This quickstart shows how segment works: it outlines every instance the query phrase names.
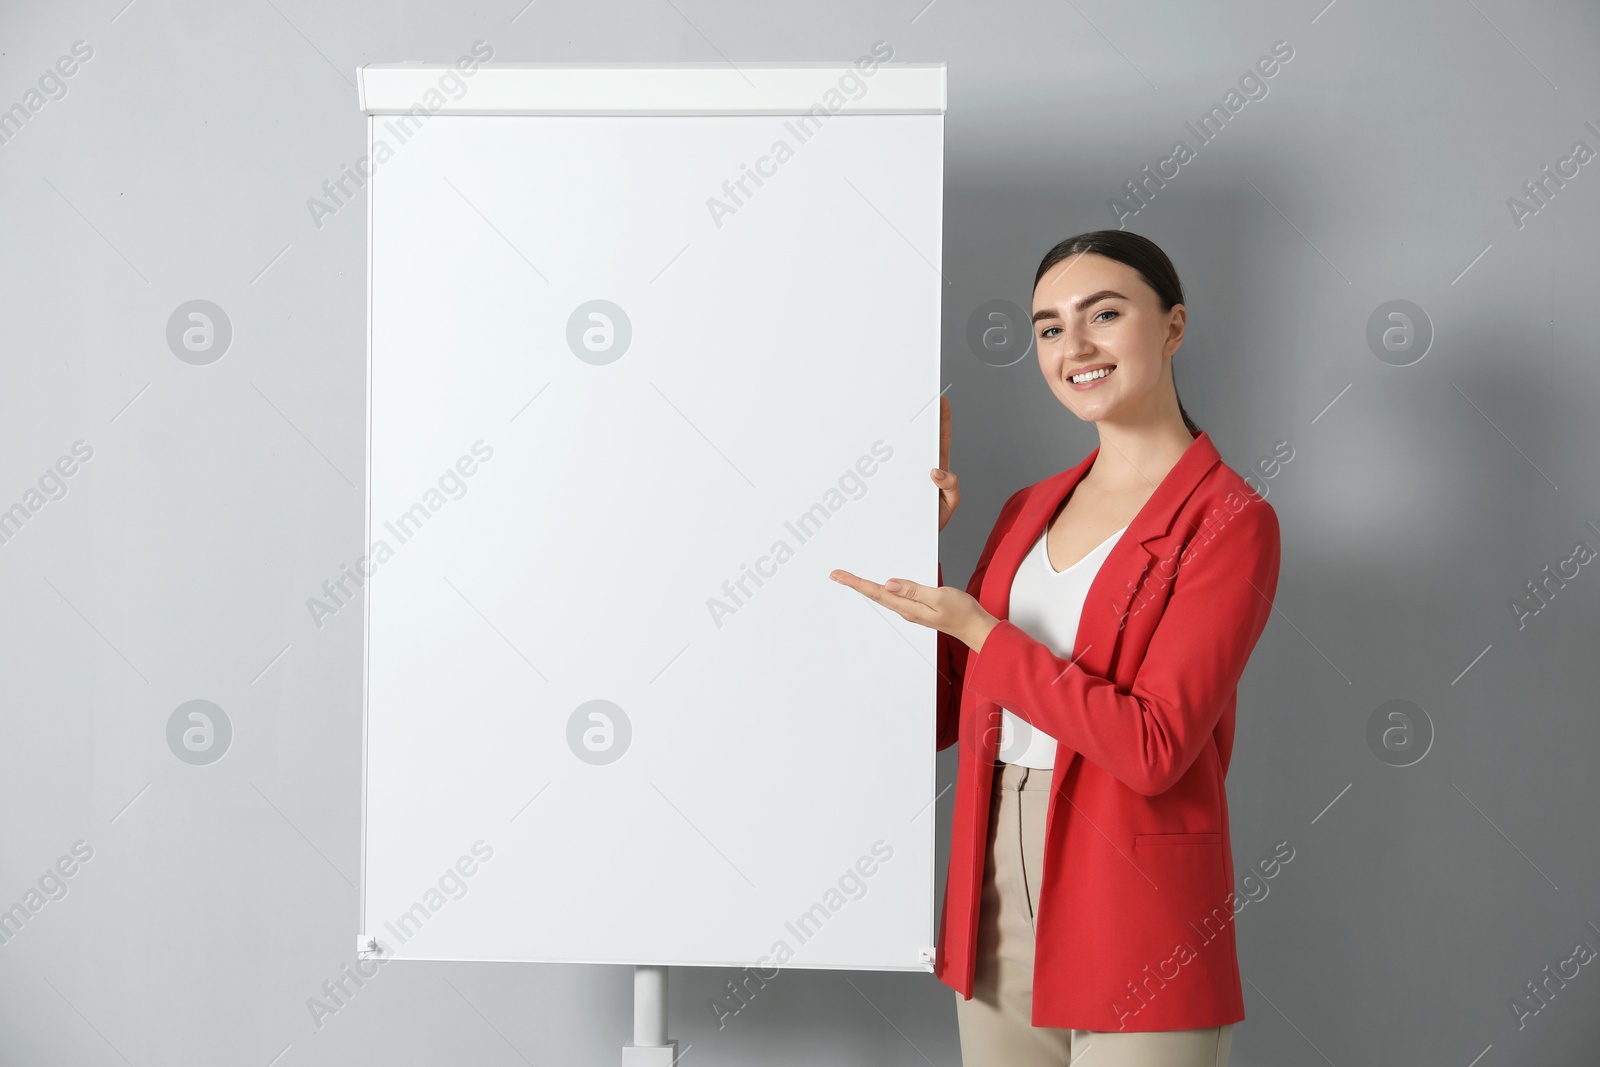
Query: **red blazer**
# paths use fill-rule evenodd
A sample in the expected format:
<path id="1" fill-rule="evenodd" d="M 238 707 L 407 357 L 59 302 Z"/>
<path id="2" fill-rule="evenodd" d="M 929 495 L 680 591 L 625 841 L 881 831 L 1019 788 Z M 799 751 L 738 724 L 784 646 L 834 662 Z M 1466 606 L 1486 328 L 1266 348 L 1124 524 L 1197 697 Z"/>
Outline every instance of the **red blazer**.
<path id="1" fill-rule="evenodd" d="M 1275 511 L 1223 462 L 1207 434 L 1200 431 L 1110 551 L 1089 589 L 1071 660 L 1063 659 L 1007 619 L 1012 578 L 1051 515 L 1090 467 L 1099 448 L 1076 466 L 1018 491 L 1003 506 L 967 588 L 999 622 L 977 654 L 947 634 L 939 633 L 938 748 L 960 745 L 951 849 L 935 962 L 936 977 L 970 1000 L 994 769 L 1004 706 L 1057 740 L 1037 912 L 1032 1023 L 1041 1026 L 1107 1031 L 1150 1031 L 1211 1027 L 1241 1021 L 1244 1014 L 1233 927 L 1233 872 L 1224 781 L 1234 732 L 1237 682 L 1270 614 L 1279 570 L 1279 529 Z"/>

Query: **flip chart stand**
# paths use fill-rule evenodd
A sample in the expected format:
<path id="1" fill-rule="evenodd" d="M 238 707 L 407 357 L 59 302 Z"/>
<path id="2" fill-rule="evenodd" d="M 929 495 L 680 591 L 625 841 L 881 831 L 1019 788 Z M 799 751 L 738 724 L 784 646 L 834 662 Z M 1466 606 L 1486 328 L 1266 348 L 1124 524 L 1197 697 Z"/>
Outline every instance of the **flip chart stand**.
<path id="1" fill-rule="evenodd" d="M 364 587 L 360 931 L 393 930 L 396 944 L 363 935 L 360 958 L 633 966 L 634 1024 L 623 1067 L 676 1067 L 680 1043 L 667 1037 L 667 966 L 739 967 L 769 958 L 775 937 L 800 940 L 806 969 L 929 971 L 936 920 L 934 633 L 867 608 L 825 580 L 832 567 L 935 581 L 938 537 L 927 521 L 925 472 L 937 459 L 946 75 L 944 63 L 897 63 L 884 40 L 851 63 L 392 63 L 357 68 L 368 150 L 348 177 L 367 192 L 367 454 L 364 537 L 383 569 Z M 615 573 L 616 543 L 643 508 L 661 517 L 651 549 L 674 563 L 647 575 Z M 586 825 L 564 819 L 550 800 L 513 826 L 536 783 L 589 812 Z M 849 793 L 791 802 L 856 767 L 860 750 L 876 761 Z M 618 748 L 600 760 L 579 731 L 599 715 Z M 639 610 L 620 628 L 606 598 L 627 591 Z M 659 463 L 678 463 L 692 492 L 657 477 Z M 726 761 L 727 738 L 772 759 Z M 581 866 L 584 880 L 548 877 Z"/>

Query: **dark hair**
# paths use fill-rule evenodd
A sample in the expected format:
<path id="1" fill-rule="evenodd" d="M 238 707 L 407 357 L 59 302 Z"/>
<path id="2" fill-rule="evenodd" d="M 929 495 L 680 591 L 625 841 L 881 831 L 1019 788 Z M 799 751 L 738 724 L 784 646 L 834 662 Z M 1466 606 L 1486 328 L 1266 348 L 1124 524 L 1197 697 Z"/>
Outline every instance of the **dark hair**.
<path id="1" fill-rule="evenodd" d="M 1034 288 L 1050 268 L 1069 257 L 1083 253 L 1097 254 L 1132 267 L 1155 292 L 1164 312 L 1184 301 L 1181 283 L 1171 261 L 1158 245 L 1143 236 L 1123 230 L 1099 230 L 1079 234 L 1059 242 L 1043 258 L 1036 273 Z M 1184 409 L 1179 398 L 1178 407 L 1186 427 L 1194 434 L 1200 429 Z"/>

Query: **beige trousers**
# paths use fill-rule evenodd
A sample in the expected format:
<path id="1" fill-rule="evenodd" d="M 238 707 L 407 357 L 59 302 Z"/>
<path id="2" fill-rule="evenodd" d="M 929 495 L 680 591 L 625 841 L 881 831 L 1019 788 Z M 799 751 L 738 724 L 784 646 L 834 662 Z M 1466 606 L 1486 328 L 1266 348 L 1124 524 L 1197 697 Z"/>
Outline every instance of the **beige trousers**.
<path id="1" fill-rule="evenodd" d="M 975 983 L 971 1001 L 955 993 L 963 1067 L 1068 1067 L 1091 1055 L 1085 1067 L 1226 1067 L 1231 1050 L 1232 1025 L 1190 1030 L 1145 1032 L 1102 1032 L 1031 1025 L 1034 918 L 1038 900 L 1052 771 L 1006 763 L 994 776 L 985 877 L 980 906 Z"/>

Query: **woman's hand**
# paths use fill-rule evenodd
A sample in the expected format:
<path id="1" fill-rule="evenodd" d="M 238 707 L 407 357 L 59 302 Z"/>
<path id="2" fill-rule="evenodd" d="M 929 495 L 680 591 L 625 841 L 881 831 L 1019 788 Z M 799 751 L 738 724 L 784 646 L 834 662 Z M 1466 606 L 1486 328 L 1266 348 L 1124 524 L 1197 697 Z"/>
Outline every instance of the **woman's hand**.
<path id="1" fill-rule="evenodd" d="M 948 459 L 951 422 L 950 405 L 947 397 L 940 396 L 940 467 L 931 472 L 930 476 L 939 490 L 939 531 L 944 529 L 960 500 L 959 480 L 948 468 Z"/>
<path id="2" fill-rule="evenodd" d="M 882 585 L 858 577 L 845 570 L 835 570 L 829 573 L 832 579 L 848 586 L 897 613 L 906 620 L 950 634 L 978 653 L 988 635 L 1000 620 L 987 612 L 975 598 L 961 589 L 945 586 L 929 587 L 903 579 L 891 579 Z"/>

